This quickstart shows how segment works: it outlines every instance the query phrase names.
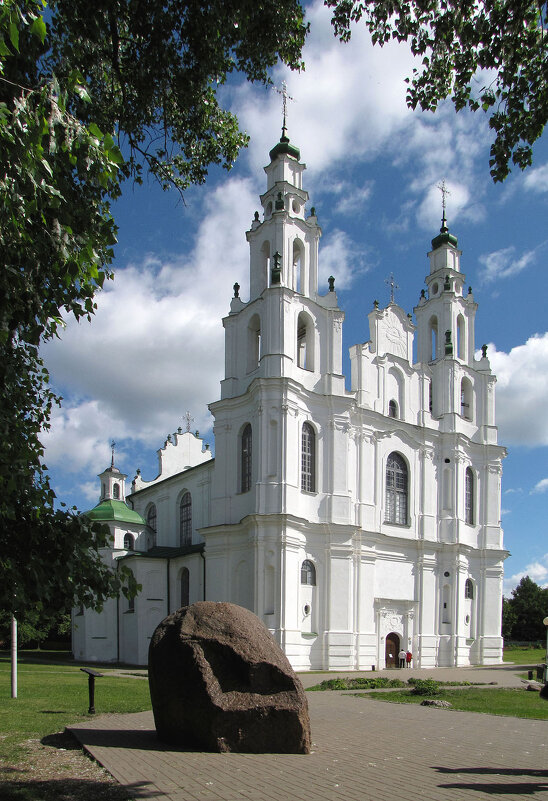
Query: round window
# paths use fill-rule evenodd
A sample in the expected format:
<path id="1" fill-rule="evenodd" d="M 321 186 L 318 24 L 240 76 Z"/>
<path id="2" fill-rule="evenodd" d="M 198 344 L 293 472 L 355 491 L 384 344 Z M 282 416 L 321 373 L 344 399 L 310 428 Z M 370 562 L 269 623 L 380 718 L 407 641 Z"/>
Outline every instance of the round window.
<path id="1" fill-rule="evenodd" d="M 444 577 L 446 577 L 446 578 L 450 576 L 450 575 L 449 571 L 445 571 L 444 573 Z"/>
<path id="2" fill-rule="evenodd" d="M 470 622 L 470 615 L 467 614 L 465 617 L 465 623 L 468 625 Z"/>
<path id="3" fill-rule="evenodd" d="M 305 604 L 303 611 L 304 611 L 305 616 L 308 616 L 310 613 L 311 612 L 311 608 L 309 604 Z"/>

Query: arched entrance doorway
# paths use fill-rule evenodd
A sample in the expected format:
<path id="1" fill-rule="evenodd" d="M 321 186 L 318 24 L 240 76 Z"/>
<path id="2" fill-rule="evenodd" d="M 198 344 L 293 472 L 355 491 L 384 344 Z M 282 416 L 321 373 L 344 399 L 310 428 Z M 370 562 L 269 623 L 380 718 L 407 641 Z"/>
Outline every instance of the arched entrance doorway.
<path id="1" fill-rule="evenodd" d="M 398 665 L 398 655 L 400 648 L 400 638 L 398 634 L 391 632 L 386 636 L 385 655 L 385 668 L 396 668 Z"/>

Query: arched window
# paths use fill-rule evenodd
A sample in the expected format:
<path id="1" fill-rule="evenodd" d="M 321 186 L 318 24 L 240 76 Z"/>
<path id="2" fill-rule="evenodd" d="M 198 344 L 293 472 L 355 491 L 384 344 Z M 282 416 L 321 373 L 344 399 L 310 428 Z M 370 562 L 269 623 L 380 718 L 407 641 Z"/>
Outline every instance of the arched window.
<path id="1" fill-rule="evenodd" d="M 261 354 L 261 327 L 259 315 L 254 315 L 251 319 L 248 326 L 247 364 L 247 373 L 254 371 L 259 366 Z"/>
<path id="2" fill-rule="evenodd" d="M 293 257 L 292 261 L 293 275 L 292 288 L 298 293 L 307 294 L 305 293 L 304 278 L 304 250 L 302 244 L 299 240 L 294 240 L 293 245 Z"/>
<path id="3" fill-rule="evenodd" d="M 473 583 L 471 579 L 467 579 L 465 583 L 465 590 L 464 595 L 465 599 L 473 599 L 474 597 L 474 590 Z"/>
<path id="4" fill-rule="evenodd" d="M 466 360 L 466 333 L 465 320 L 462 314 L 459 314 L 457 318 L 457 355 L 459 359 Z"/>
<path id="5" fill-rule="evenodd" d="M 305 422 L 302 427 L 301 450 L 301 489 L 305 491 L 312 492 L 316 492 L 315 469 L 315 440 L 316 438 L 315 431 L 311 424 Z"/>
<path id="6" fill-rule="evenodd" d="M 314 371 L 314 326 L 311 318 L 306 314 L 302 312 L 298 315 L 297 326 L 297 365 L 302 369 L 310 371 Z"/>
<path id="7" fill-rule="evenodd" d="M 132 551 L 133 549 L 134 551 L 134 539 L 131 533 L 127 532 L 124 536 L 124 549 Z"/>
<path id="8" fill-rule="evenodd" d="M 189 572 L 188 568 L 184 567 L 181 572 L 180 581 L 180 603 L 181 607 L 188 606 L 189 604 Z"/>
<path id="9" fill-rule="evenodd" d="M 316 586 L 316 571 L 313 562 L 307 559 L 308 560 L 304 560 L 301 566 L 301 584 L 305 585 Z"/>
<path id="10" fill-rule="evenodd" d="M 184 547 L 192 544 L 192 501 L 190 492 L 185 492 L 181 498 L 180 507 L 180 546 Z"/>
<path id="11" fill-rule="evenodd" d="M 119 499 L 120 497 L 120 488 L 119 484 L 115 483 L 114 482 L 113 489 L 113 498 L 115 499 Z"/>
<path id="12" fill-rule="evenodd" d="M 471 468 L 467 466 L 465 474 L 465 522 L 470 525 L 474 524 L 475 503 L 474 502 L 474 475 Z"/>
<path id="13" fill-rule="evenodd" d="M 385 522 L 401 525 L 406 525 L 408 521 L 408 472 L 406 463 L 402 456 L 396 453 L 391 453 L 388 458 L 386 472 L 386 499 Z"/>
<path id="14" fill-rule="evenodd" d="M 468 420 L 473 420 L 473 390 L 471 382 L 468 378 L 463 378 L 461 384 L 461 413 L 462 417 Z"/>
<path id="15" fill-rule="evenodd" d="M 241 493 L 248 492 L 251 488 L 252 476 L 252 426 L 248 423 L 242 431 L 241 440 Z"/>
<path id="16" fill-rule="evenodd" d="M 391 401 L 390 399 L 388 411 L 389 413 L 389 417 L 397 419 L 398 417 L 398 405 L 396 401 L 392 399 Z"/>
<path id="17" fill-rule="evenodd" d="M 431 342 L 431 361 L 435 361 L 438 356 L 437 348 L 438 350 L 438 324 L 437 319 L 434 315 L 430 321 L 429 325 Z"/>
<path id="18" fill-rule="evenodd" d="M 157 532 L 157 512 L 155 504 L 152 504 L 147 511 L 146 522 L 148 526 L 152 531 Z"/>

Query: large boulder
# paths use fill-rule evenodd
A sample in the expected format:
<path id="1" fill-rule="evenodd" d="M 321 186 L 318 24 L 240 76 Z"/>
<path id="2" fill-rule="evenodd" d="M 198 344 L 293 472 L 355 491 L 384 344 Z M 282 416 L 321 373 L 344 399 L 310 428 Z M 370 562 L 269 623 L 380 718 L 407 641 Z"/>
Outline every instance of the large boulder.
<path id="1" fill-rule="evenodd" d="M 162 741 L 175 745 L 223 752 L 228 751 L 262 753 L 310 753 L 310 728 L 307 700 L 302 686 L 284 654 L 260 620 L 251 611 L 230 603 L 203 601 L 180 609 L 163 620 L 155 630 L 149 647 L 149 683 L 157 735 Z"/>

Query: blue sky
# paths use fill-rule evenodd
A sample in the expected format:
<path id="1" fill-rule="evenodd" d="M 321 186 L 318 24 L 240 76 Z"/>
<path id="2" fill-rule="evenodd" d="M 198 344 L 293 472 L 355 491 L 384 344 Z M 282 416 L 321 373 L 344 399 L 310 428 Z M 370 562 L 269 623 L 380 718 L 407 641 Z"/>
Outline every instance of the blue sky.
<path id="1" fill-rule="evenodd" d="M 548 585 L 548 314 L 548 227 L 548 143 L 545 137 L 535 146 L 533 167 L 524 173 L 514 171 L 503 184 L 493 185 L 487 169 L 491 136 L 485 115 L 458 112 L 446 103 L 434 114 L 409 111 L 405 103 L 406 79 L 415 64 L 406 47 L 395 44 L 374 49 L 364 28 L 356 28 L 350 44 L 342 45 L 332 36 L 327 9 L 315 2 L 307 7 L 312 30 L 304 52 L 306 71 L 296 74 L 281 68 L 272 73 L 278 87 L 285 78 L 293 102 L 289 103 L 288 132 L 307 166 L 304 181 L 323 230 L 320 252 L 320 281 L 334 274 L 340 305 L 345 311 L 344 347 L 369 340 L 367 316 L 375 299 L 386 306 L 390 293 L 385 281 L 392 271 L 399 286 L 395 300 L 409 313 L 417 303 L 428 267 L 426 254 L 440 226 L 441 198 L 437 185 L 444 178 L 448 186 L 447 217 L 463 253 L 461 264 L 479 307 L 476 319 L 476 348 L 487 342 L 491 365 L 497 376 L 497 416 L 500 443 L 509 448 L 503 475 L 502 517 L 506 548 L 512 553 L 506 563 L 506 594 L 526 573 L 543 586 Z M 231 172 L 213 169 L 205 186 L 190 189 L 183 204 L 175 193 L 163 193 L 153 182 L 126 190 L 113 209 L 119 230 L 114 279 L 98 297 L 98 309 L 92 325 L 68 320 L 63 338 L 44 347 L 54 387 L 64 398 L 62 408 L 54 413 L 52 430 L 44 436 L 46 459 L 59 498 L 84 510 L 98 501 L 98 475 L 110 461 L 110 439 L 117 441 L 116 464 L 132 479 L 138 466 L 147 480 L 157 474 L 156 451 L 182 423 L 188 409 L 194 418 L 193 426 L 214 446 L 207 404 L 217 399 L 224 361 L 221 317 L 227 314 L 234 282 L 240 282 L 242 298 L 247 297 L 248 251 L 245 235 L 266 185 L 263 167 L 281 132 L 281 101 L 275 91 L 234 79 L 223 91 L 225 103 L 236 113 L 252 140 Z M 348 356 L 344 370 L 349 380 Z"/>

